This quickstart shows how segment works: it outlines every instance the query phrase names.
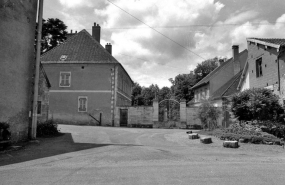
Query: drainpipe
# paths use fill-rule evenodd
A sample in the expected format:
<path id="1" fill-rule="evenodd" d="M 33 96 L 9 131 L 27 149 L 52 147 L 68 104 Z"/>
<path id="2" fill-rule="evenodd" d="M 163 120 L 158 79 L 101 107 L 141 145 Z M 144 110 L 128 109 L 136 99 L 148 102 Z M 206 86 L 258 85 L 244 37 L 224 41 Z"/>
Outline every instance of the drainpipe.
<path id="1" fill-rule="evenodd" d="M 35 73 L 34 90 L 33 105 L 32 124 L 31 139 L 36 139 L 37 123 L 37 110 L 38 104 L 37 106 L 38 100 L 38 90 L 39 78 L 40 60 L 41 41 L 42 33 L 42 25 L 43 7 L 43 0 L 39 0 L 38 15 L 38 23 L 37 32 L 38 30 L 37 37 L 36 61 L 35 70 L 36 70 Z"/>
<path id="2" fill-rule="evenodd" d="M 279 48 L 279 54 L 277 56 L 277 61 L 278 75 L 278 91 L 280 91 L 280 83 L 281 85 L 280 78 L 280 65 L 279 60 L 284 51 L 283 48 Z"/>

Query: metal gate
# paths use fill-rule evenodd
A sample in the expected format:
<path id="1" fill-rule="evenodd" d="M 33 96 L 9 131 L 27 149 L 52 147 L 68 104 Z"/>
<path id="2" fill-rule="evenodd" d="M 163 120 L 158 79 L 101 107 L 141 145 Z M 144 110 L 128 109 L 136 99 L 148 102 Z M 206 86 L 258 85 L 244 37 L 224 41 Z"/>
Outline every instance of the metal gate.
<path id="1" fill-rule="evenodd" d="M 161 122 L 165 125 L 164 126 L 170 127 L 174 127 L 180 124 L 180 104 L 177 100 L 173 99 L 166 99 L 159 102 L 159 122 Z"/>

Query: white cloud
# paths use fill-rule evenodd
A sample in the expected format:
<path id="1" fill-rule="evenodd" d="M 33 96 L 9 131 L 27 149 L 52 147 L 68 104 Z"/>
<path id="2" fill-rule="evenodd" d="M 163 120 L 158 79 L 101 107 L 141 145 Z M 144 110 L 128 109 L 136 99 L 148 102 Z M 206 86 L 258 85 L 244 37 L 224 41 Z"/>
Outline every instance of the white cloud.
<path id="1" fill-rule="evenodd" d="M 75 8 L 85 6 L 91 7 L 93 5 L 90 0 L 59 0 L 60 3 L 67 8 Z"/>

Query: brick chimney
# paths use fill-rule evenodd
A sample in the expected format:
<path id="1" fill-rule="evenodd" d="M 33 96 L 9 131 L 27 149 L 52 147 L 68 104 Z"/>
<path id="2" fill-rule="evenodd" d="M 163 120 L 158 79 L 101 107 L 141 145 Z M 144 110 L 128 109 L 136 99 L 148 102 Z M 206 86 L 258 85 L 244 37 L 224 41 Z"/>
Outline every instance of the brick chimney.
<path id="1" fill-rule="evenodd" d="M 94 22 L 94 26 L 92 26 L 92 37 L 95 38 L 100 44 L 100 36 L 101 28 L 98 23 L 96 26 L 96 22 Z"/>
<path id="2" fill-rule="evenodd" d="M 234 71 L 234 75 L 236 75 L 239 71 L 240 73 L 241 67 L 241 66 L 239 58 L 239 46 L 237 45 L 233 45 L 232 47 L 233 61 Z"/>
<path id="3" fill-rule="evenodd" d="M 112 47 L 111 43 L 108 43 L 105 45 L 105 49 L 112 55 Z"/>

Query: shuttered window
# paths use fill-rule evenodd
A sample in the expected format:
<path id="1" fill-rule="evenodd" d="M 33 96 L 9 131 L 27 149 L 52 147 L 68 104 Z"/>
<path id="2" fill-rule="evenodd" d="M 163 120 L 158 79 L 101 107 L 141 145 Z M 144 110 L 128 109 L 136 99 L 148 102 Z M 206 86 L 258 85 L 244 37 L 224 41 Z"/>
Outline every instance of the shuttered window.
<path id="1" fill-rule="evenodd" d="M 62 87 L 70 87 L 71 83 L 71 72 L 60 72 L 60 82 L 59 86 Z"/>
<path id="2" fill-rule="evenodd" d="M 78 112 L 87 112 L 87 99 L 88 101 L 87 97 L 83 96 L 79 96 L 78 99 Z"/>

